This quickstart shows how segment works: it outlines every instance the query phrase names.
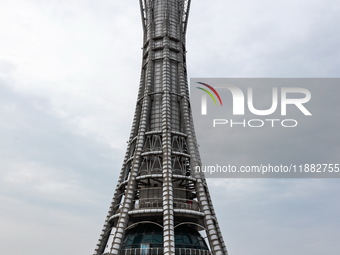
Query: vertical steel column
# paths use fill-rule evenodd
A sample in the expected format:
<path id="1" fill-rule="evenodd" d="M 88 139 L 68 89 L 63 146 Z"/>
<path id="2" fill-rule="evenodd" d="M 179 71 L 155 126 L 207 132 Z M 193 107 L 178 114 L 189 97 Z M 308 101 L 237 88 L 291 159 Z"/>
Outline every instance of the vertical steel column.
<path id="1" fill-rule="evenodd" d="M 174 255 L 175 253 L 174 219 L 173 198 L 172 173 L 171 156 L 171 98 L 170 93 L 171 89 L 170 78 L 171 73 L 170 62 L 170 53 L 169 48 L 170 44 L 169 33 L 169 1 L 164 1 L 162 9 L 165 10 L 165 14 L 163 24 L 163 59 L 162 82 L 162 89 L 163 93 L 162 102 L 162 136 L 163 142 L 162 146 L 163 150 L 163 241 L 164 255 Z"/>
<path id="2" fill-rule="evenodd" d="M 124 194 L 120 189 L 121 184 L 124 180 L 126 175 L 126 163 L 131 153 L 131 141 L 138 132 L 140 119 L 139 108 L 138 103 L 135 110 L 130 136 L 128 146 L 124 158 L 123 163 L 118 180 L 118 184 L 117 185 L 112 199 L 111 204 L 106 217 L 104 225 L 102 229 L 94 255 L 100 255 L 104 252 L 106 244 L 109 240 L 111 228 L 114 226 L 109 221 L 110 217 L 116 212 L 121 202 L 122 195 Z M 142 70 L 140 79 L 139 92 L 139 96 L 143 92 L 145 84 L 144 76 Z"/>
<path id="3" fill-rule="evenodd" d="M 147 124 L 149 112 L 150 99 L 148 95 L 151 87 L 151 81 L 152 77 L 151 75 L 153 67 L 151 62 L 149 62 L 148 67 L 148 71 L 146 84 L 150 84 L 146 86 L 143 100 L 142 101 L 142 110 L 141 114 L 139 127 L 138 136 L 136 143 L 136 148 L 128 183 L 125 191 L 125 195 L 118 221 L 116 228 L 116 234 L 112 246 L 110 253 L 114 255 L 118 255 L 120 250 L 121 245 L 128 222 L 129 217 L 128 212 L 132 209 L 134 196 L 136 187 L 136 179 L 141 161 L 141 155 L 143 148 L 145 136 L 145 132 L 147 131 Z"/>
<path id="4" fill-rule="evenodd" d="M 219 228 L 215 223 L 216 217 L 209 206 L 211 201 L 208 194 L 206 192 L 204 174 L 198 174 L 194 175 L 195 170 L 194 170 L 196 166 L 201 166 L 201 162 L 198 150 L 192 117 L 192 114 L 190 108 L 190 103 L 185 69 L 185 65 L 181 65 L 180 72 L 180 85 L 182 98 L 183 110 L 183 118 L 184 122 L 185 132 L 188 136 L 188 144 L 189 150 L 191 157 L 191 171 L 196 179 L 196 190 L 201 209 L 204 214 L 204 221 L 210 246 L 212 250 L 212 255 L 227 255 L 227 251 Z"/>

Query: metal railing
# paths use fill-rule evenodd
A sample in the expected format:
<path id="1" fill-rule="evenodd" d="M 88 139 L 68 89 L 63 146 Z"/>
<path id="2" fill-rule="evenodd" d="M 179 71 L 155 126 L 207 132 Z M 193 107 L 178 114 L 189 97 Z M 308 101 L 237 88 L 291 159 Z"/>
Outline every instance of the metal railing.
<path id="1" fill-rule="evenodd" d="M 120 255 L 164 255 L 163 250 L 163 248 L 133 248 L 131 249 L 125 249 L 121 251 Z M 176 248 L 175 251 L 175 255 L 211 255 L 211 253 L 207 250 L 194 249 L 186 248 Z M 109 255 L 109 254 L 110 253 L 106 254 Z"/>
<path id="2" fill-rule="evenodd" d="M 134 209 L 155 208 L 162 208 L 163 206 L 163 201 L 158 198 L 147 198 L 149 199 L 144 199 L 136 200 L 135 202 Z M 200 211 L 199 203 L 198 202 L 194 200 L 180 199 L 174 198 L 173 201 L 173 205 L 174 209 L 184 209 L 189 210 Z"/>

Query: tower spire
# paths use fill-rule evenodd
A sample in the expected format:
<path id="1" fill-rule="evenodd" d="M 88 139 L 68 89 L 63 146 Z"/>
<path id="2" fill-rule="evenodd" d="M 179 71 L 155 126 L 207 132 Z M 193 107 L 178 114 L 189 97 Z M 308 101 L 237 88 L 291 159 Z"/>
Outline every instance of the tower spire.
<path id="1" fill-rule="evenodd" d="M 217 221 L 206 182 L 203 176 L 194 173 L 193 169 L 201 164 L 193 124 L 190 106 L 187 80 L 185 38 L 190 4 L 190 0 L 140 0 L 142 23 L 144 35 L 142 68 L 137 103 L 131 133 L 119 179 L 103 229 L 94 255 L 176 255 L 226 255 L 227 251 Z M 199 232 L 205 230 L 208 240 L 208 246 Z"/>

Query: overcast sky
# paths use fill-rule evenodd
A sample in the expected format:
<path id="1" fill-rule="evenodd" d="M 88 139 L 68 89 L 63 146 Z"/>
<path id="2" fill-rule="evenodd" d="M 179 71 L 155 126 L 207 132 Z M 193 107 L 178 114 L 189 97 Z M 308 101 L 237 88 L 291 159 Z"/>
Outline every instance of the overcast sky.
<path id="1" fill-rule="evenodd" d="M 31 255 L 92 254 L 100 232 L 117 180 L 131 126 L 139 81 L 141 61 L 142 31 L 138 1 L 96 0 L 0 0 L 0 216 L 0 253 L 10 255 Z M 213 1 L 193 0 L 191 8 L 187 39 L 189 77 L 339 77 L 340 55 L 340 2 L 336 0 L 217 0 Z M 209 183 L 213 201 L 230 255 L 288 255 L 339 255 L 339 250 L 340 183 L 339 179 L 210 179 Z"/>

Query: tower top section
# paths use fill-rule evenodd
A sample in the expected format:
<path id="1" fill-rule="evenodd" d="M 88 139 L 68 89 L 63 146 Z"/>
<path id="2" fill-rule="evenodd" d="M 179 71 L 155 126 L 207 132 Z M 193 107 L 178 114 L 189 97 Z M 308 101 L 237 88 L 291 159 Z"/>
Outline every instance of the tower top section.
<path id="1" fill-rule="evenodd" d="M 190 4 L 191 0 L 140 0 L 140 4 L 143 28 L 146 38 L 161 36 L 167 36 L 181 40 L 185 34 L 187 27 Z"/>

